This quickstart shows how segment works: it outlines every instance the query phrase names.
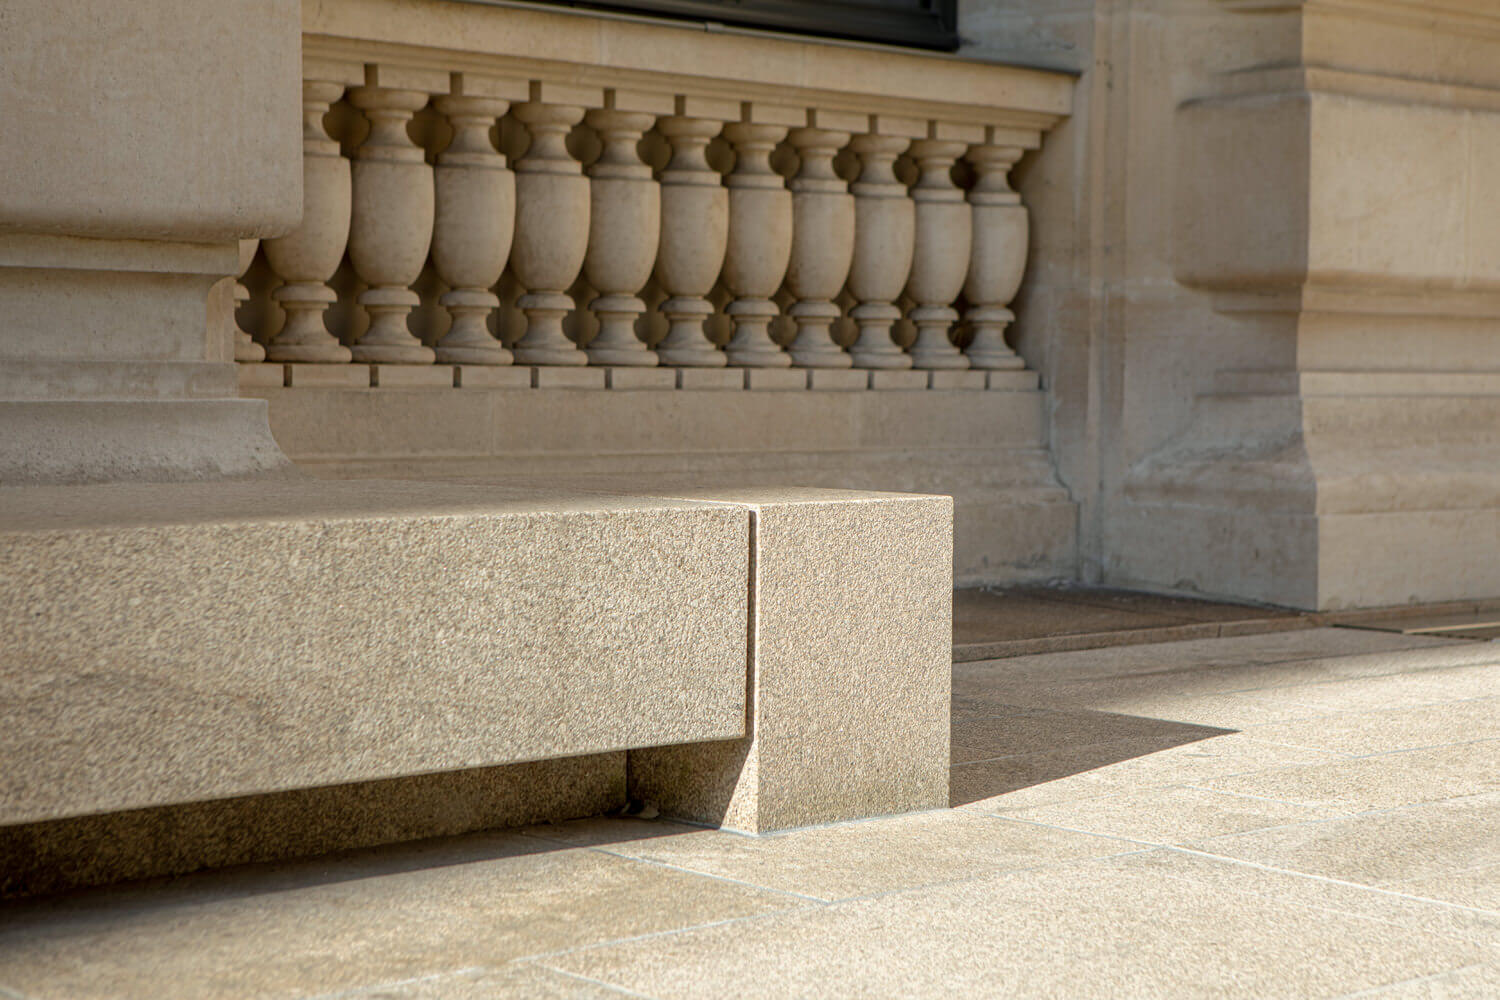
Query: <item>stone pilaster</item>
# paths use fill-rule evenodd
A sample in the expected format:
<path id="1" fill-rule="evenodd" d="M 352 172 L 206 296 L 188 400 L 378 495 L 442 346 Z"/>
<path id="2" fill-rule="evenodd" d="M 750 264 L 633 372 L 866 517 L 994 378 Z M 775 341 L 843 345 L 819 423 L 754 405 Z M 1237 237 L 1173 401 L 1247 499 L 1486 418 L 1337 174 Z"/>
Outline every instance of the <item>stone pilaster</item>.
<path id="1" fill-rule="evenodd" d="M 270 436 L 262 402 L 237 399 L 231 294 L 209 291 L 241 270 L 240 240 L 280 236 L 297 225 L 302 199 L 298 9 L 294 0 L 227 0 L 207 6 L 183 0 L 124 5 L 102 0 L 81 0 L 69 6 L 65 31 L 52 4 L 8 4 L 0 37 L 0 65 L 26 69 L 0 75 L 0 99 L 7 121 L 23 129 L 27 141 L 0 143 L 4 196 L 0 201 L 0 427 L 0 482 L 7 485 L 140 479 L 174 480 L 260 473 L 287 466 Z M 128 37 L 172 53 L 171 59 L 144 58 L 139 46 L 118 43 Z M 245 25 L 256 24 L 255 45 L 246 44 Z"/>

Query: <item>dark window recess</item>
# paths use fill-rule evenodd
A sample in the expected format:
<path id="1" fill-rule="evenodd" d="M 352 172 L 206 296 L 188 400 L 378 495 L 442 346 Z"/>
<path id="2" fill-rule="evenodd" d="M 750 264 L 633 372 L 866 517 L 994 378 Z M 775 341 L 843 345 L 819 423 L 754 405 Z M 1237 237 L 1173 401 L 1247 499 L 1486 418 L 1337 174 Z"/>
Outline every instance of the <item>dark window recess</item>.
<path id="1" fill-rule="evenodd" d="M 606 9 L 668 15 L 681 18 L 934 49 L 951 50 L 957 49 L 956 0 L 543 0 L 567 6 Z"/>

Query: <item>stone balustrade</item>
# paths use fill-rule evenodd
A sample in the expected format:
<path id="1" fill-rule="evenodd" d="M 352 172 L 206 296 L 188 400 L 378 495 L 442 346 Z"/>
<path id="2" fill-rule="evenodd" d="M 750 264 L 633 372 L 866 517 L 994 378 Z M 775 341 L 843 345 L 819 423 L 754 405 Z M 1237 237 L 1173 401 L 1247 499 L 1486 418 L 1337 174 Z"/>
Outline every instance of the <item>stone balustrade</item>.
<path id="1" fill-rule="evenodd" d="M 246 364 L 292 365 L 455 366 L 470 370 L 503 368 L 1018 369 L 1024 366 L 1003 338 L 1026 264 L 1028 218 L 1007 172 L 1060 116 L 1033 96 L 1016 107 L 911 97 L 876 77 L 873 93 L 783 87 L 774 79 L 731 89 L 724 80 L 634 69 L 611 81 L 608 66 L 590 65 L 582 83 L 577 68 L 535 59 L 437 50 L 309 35 L 305 39 L 304 222 L 300 231 L 262 243 L 250 332 L 236 339 L 235 358 Z M 902 53 L 894 56 L 903 72 L 1026 74 L 1025 70 Z M 421 377 L 396 372 L 400 384 L 423 384 Z M 465 16 L 513 16 L 505 12 L 465 10 Z"/>

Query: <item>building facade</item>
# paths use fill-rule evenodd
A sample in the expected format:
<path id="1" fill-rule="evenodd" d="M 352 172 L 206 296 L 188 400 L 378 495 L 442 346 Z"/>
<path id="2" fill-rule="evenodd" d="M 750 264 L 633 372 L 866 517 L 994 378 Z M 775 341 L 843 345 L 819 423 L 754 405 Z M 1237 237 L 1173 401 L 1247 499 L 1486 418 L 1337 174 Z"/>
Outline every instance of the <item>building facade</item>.
<path id="1" fill-rule="evenodd" d="M 351 843 L 317 827 L 329 801 L 388 820 L 361 843 L 616 807 L 630 792 L 692 818 L 754 831 L 941 804 L 947 791 L 948 597 L 957 585 L 1073 580 L 1323 610 L 1479 598 L 1500 594 L 1500 14 L 1477 0 L 959 0 L 954 53 L 555 5 L 448 0 L 11 1 L 0 14 L 0 437 L 9 758 L 17 761 L 0 816 L 9 858 L 49 843 L 134 843 L 107 870 L 137 874 L 277 855 L 265 830 L 293 828 L 280 853 Z M 471 810 L 436 825 L 399 819 L 471 791 Z M 202 838 L 173 861 L 150 846 L 162 822 Z M 26 884 L 59 886 L 44 858 Z"/>

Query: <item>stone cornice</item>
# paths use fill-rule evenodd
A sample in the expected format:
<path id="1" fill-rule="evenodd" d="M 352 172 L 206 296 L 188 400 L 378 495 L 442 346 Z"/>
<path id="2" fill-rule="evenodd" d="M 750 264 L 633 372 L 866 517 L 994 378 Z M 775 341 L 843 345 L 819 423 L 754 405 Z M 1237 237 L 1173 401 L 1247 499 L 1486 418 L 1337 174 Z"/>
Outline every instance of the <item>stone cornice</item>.
<path id="1" fill-rule="evenodd" d="M 1457 33 L 1477 32 L 1500 35 L 1500 9 L 1487 0 L 1218 0 L 1222 8 L 1250 13 L 1270 13 L 1292 11 L 1308 13 L 1343 13 Z"/>
<path id="2" fill-rule="evenodd" d="M 1423 104 L 1500 113 L 1500 88 L 1443 83 L 1388 74 L 1324 66 L 1299 66 L 1258 67 L 1222 75 L 1213 93 L 1206 93 L 1198 100 L 1207 100 L 1312 94 L 1336 95 L 1411 104 Z"/>
<path id="3" fill-rule="evenodd" d="M 1341 282 L 1313 275 L 1303 283 L 1277 287 L 1234 287 L 1197 282 L 1197 286 L 1215 289 L 1214 308 L 1222 313 L 1323 314 L 1461 318 L 1491 320 L 1500 318 L 1500 288 L 1445 288 L 1414 282 L 1403 285 L 1392 282 L 1350 279 Z"/>

